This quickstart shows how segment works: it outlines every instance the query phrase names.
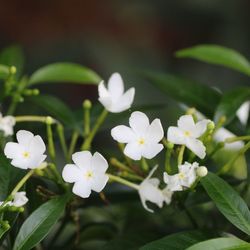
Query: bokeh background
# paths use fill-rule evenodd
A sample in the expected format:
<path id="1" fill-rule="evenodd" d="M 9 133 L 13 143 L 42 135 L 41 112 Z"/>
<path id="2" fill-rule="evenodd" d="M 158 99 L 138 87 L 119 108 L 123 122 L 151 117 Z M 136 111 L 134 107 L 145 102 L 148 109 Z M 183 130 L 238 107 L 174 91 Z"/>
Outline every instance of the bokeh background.
<path id="1" fill-rule="evenodd" d="M 13 44 L 18 44 L 23 48 L 26 58 L 25 71 L 28 75 L 41 66 L 54 62 L 63 61 L 76 62 L 93 69 L 106 80 L 112 72 L 118 71 L 122 74 L 128 86 L 137 86 L 136 103 L 143 104 L 150 102 L 165 102 L 167 98 L 140 77 L 139 72 L 146 69 L 177 73 L 224 90 L 231 88 L 237 84 L 246 85 L 249 79 L 239 73 L 218 67 L 211 66 L 188 59 L 178 59 L 174 57 L 174 52 L 179 49 L 202 43 L 214 43 L 233 48 L 241 52 L 247 57 L 250 53 L 249 45 L 250 31 L 249 27 L 250 21 L 249 9 L 250 4 L 249 0 L 188 0 L 184 1 L 180 0 L 136 0 L 132 1 L 110 0 L 103 1 L 65 0 L 14 0 L 10 1 L 0 0 L 0 49 Z M 84 98 L 89 98 L 97 102 L 97 92 L 95 86 L 78 86 L 65 84 L 60 86 L 49 86 L 43 87 L 45 91 L 49 91 L 60 96 L 72 106 L 79 106 Z"/>

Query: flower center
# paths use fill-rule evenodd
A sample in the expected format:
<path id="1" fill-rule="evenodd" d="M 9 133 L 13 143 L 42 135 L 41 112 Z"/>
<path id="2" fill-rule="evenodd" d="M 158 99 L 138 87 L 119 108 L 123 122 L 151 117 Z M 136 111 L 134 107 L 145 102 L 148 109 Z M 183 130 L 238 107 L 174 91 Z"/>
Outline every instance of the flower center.
<path id="1" fill-rule="evenodd" d="M 88 180 L 92 178 L 93 178 L 93 172 L 89 170 L 84 174 L 84 177 Z"/>
<path id="2" fill-rule="evenodd" d="M 181 172 L 181 173 L 178 174 L 178 178 L 181 180 L 183 180 L 185 178 L 185 174 Z"/>
<path id="3" fill-rule="evenodd" d="M 24 158 L 29 158 L 30 157 L 30 153 L 26 151 L 24 152 L 22 153 L 24 154 L 22 154 Z"/>
<path id="4" fill-rule="evenodd" d="M 138 141 L 139 146 L 140 145 L 144 145 L 145 144 L 145 140 L 142 138 L 141 137 Z"/>
<path id="5" fill-rule="evenodd" d="M 190 137 L 191 135 L 191 133 L 189 131 L 185 131 L 184 134 L 185 136 Z"/>

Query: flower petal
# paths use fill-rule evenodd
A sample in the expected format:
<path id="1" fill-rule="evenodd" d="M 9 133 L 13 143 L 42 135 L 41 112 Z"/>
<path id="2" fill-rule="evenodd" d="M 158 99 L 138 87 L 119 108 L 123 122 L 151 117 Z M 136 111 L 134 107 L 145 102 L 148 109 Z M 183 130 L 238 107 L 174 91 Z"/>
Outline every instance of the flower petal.
<path id="1" fill-rule="evenodd" d="M 20 144 L 12 142 L 8 142 L 5 146 L 4 150 L 4 154 L 5 154 L 7 158 L 12 159 L 17 157 L 21 157 L 23 151 L 23 147 Z"/>
<path id="2" fill-rule="evenodd" d="M 149 120 L 147 116 L 143 113 L 138 111 L 136 111 L 132 113 L 129 119 L 129 122 L 130 126 L 136 134 L 140 135 L 144 135 L 145 133 L 148 128 L 149 124 Z"/>
<path id="3" fill-rule="evenodd" d="M 124 150 L 124 154 L 134 160 L 140 160 L 142 155 L 141 150 L 138 145 L 138 143 L 128 143 L 125 148 Z"/>
<path id="4" fill-rule="evenodd" d="M 80 151 L 82 152 L 77 152 L 72 155 L 72 159 L 75 164 L 80 168 L 85 168 L 85 167 L 89 168 L 90 167 L 92 155 L 91 154 L 89 151 Z"/>
<path id="5" fill-rule="evenodd" d="M 95 152 L 91 160 L 91 166 L 94 170 L 98 172 L 105 173 L 106 169 L 107 171 L 108 165 L 108 164 L 106 160 L 100 153 L 96 152 Z"/>
<path id="6" fill-rule="evenodd" d="M 29 145 L 30 141 L 34 136 L 33 133 L 30 132 L 25 130 L 19 130 L 16 134 L 17 139 L 18 143 L 26 147 L 27 146 Z"/>
<path id="7" fill-rule="evenodd" d="M 109 79 L 108 84 L 108 90 L 112 98 L 118 98 L 123 94 L 124 90 L 124 84 L 120 74 L 118 73 L 113 73 Z"/>
<path id="8" fill-rule="evenodd" d="M 176 191 L 182 191 L 183 189 L 180 183 L 180 181 L 178 177 L 178 174 L 172 175 L 168 175 L 165 171 L 164 174 L 164 181 L 167 185 L 167 189 L 173 192 Z"/>
<path id="9" fill-rule="evenodd" d="M 28 150 L 33 154 L 40 155 L 38 154 L 43 154 L 45 152 L 46 148 L 45 144 L 42 138 L 38 135 L 37 135 L 32 138 L 31 139 L 29 143 Z"/>
<path id="10" fill-rule="evenodd" d="M 147 129 L 146 134 L 146 138 L 151 141 L 157 143 L 163 138 L 164 134 L 163 128 L 161 123 L 160 119 L 155 119 L 149 126 Z"/>
<path id="11" fill-rule="evenodd" d="M 91 193 L 91 189 L 89 185 L 84 182 L 79 182 L 79 181 L 75 183 L 72 190 L 74 194 L 75 194 L 83 198 L 87 198 L 89 197 Z"/>
<path id="12" fill-rule="evenodd" d="M 69 183 L 77 182 L 81 180 L 82 178 L 83 180 L 83 175 L 81 171 L 76 165 L 72 164 L 68 164 L 63 168 L 62 175 L 62 176 L 64 180 L 65 181 Z"/>
<path id="13" fill-rule="evenodd" d="M 120 126 L 117 126 L 111 130 L 111 135 L 113 138 L 115 140 L 122 143 L 128 143 L 133 141 L 137 138 L 136 137 L 134 133 L 131 128 L 128 127 L 123 125 L 118 125 Z"/>
<path id="14" fill-rule="evenodd" d="M 248 120 L 250 108 L 250 101 L 247 101 L 243 103 L 237 111 L 236 114 L 240 121 L 243 125 L 246 125 Z"/>
<path id="15" fill-rule="evenodd" d="M 47 155 L 34 155 L 27 163 L 27 167 L 31 169 L 34 169 L 40 167 L 40 166 L 45 159 L 46 159 Z"/>
<path id="16" fill-rule="evenodd" d="M 98 93 L 100 98 L 104 97 L 105 98 L 110 96 L 110 95 L 107 89 L 104 84 L 104 81 L 101 81 L 98 86 Z"/>
<path id="17" fill-rule="evenodd" d="M 95 179 L 94 180 L 91 185 L 91 189 L 96 192 L 101 192 L 103 190 L 107 183 L 109 178 L 107 175 L 103 174 L 99 175 L 97 174 Z"/>
<path id="18" fill-rule="evenodd" d="M 187 131 L 194 132 L 195 130 L 195 125 L 192 115 L 184 115 L 180 117 L 177 123 L 179 128 L 182 130 Z"/>
<path id="19" fill-rule="evenodd" d="M 194 135 L 195 138 L 199 138 L 200 136 L 204 134 L 204 133 L 207 129 L 207 124 L 211 121 L 207 119 L 204 119 L 200 121 L 195 124 L 195 128 L 196 128 Z"/>
<path id="20" fill-rule="evenodd" d="M 14 201 L 13 199 L 12 205 L 16 207 L 21 207 L 25 205 L 28 201 L 29 200 L 26 196 L 26 192 L 17 192 L 14 196 Z"/>
<path id="21" fill-rule="evenodd" d="M 177 127 L 174 127 L 172 126 L 168 128 L 167 136 L 167 140 L 170 142 L 174 143 L 175 144 L 181 145 L 186 143 L 186 139 L 184 135 L 182 130 Z"/>
<path id="22" fill-rule="evenodd" d="M 23 169 L 28 169 L 28 164 L 29 166 L 28 161 L 28 159 L 20 158 L 14 158 L 11 162 L 11 164 L 15 167 Z"/>
<path id="23" fill-rule="evenodd" d="M 148 159 L 152 159 L 154 157 L 164 148 L 163 145 L 158 143 L 159 144 L 152 144 L 154 143 L 147 145 L 146 146 L 142 148 L 142 156 Z"/>
<path id="24" fill-rule="evenodd" d="M 199 158 L 204 159 L 204 158 L 206 154 L 206 149 L 202 142 L 200 140 L 194 139 L 189 138 L 186 143 L 186 146 L 195 154 L 199 157 Z"/>

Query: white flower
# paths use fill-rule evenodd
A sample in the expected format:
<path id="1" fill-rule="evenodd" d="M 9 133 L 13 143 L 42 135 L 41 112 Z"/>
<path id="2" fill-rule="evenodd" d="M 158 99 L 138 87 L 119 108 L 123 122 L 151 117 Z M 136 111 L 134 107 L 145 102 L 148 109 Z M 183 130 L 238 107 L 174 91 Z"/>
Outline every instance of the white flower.
<path id="1" fill-rule="evenodd" d="M 25 205 L 28 201 L 28 198 L 26 196 L 26 192 L 22 191 L 23 192 L 18 192 L 14 195 L 13 200 L 11 204 L 13 206 L 17 207 L 21 207 Z"/>
<path id="2" fill-rule="evenodd" d="M 4 132 L 4 136 L 8 136 L 13 135 L 13 128 L 15 124 L 15 118 L 12 116 L 7 116 L 3 117 L 1 112 L 0 114 L 0 130 Z"/>
<path id="3" fill-rule="evenodd" d="M 198 138 L 206 131 L 207 127 L 207 124 L 211 121 L 206 119 L 200 121 L 195 124 L 192 115 L 184 115 L 179 118 L 178 123 L 178 127 L 172 127 L 174 126 L 169 127 L 168 131 L 167 136 L 168 141 L 172 142 L 172 143 L 180 145 L 184 145 L 190 149 L 195 154 L 202 159 L 204 158 L 206 154 L 205 151 L 205 147 L 201 141 L 196 138 Z"/>
<path id="4" fill-rule="evenodd" d="M 29 168 L 31 169 L 38 168 L 44 160 L 45 160 L 46 156 L 44 153 L 46 149 L 45 145 L 42 139 L 39 135 L 34 136 L 31 132 L 24 130 L 19 130 L 16 135 L 18 143 L 10 142 L 7 143 L 4 149 L 4 154 L 5 154 L 7 158 L 12 159 L 11 164 L 16 167 L 24 169 L 28 169 Z"/>
<path id="5" fill-rule="evenodd" d="M 166 188 L 162 190 L 159 189 L 160 180 L 156 178 L 150 178 L 153 174 L 157 168 L 157 166 L 153 168 L 149 174 L 143 181 L 139 186 L 139 190 L 138 190 L 142 204 L 145 209 L 150 212 L 155 212 L 147 206 L 146 201 L 149 201 L 156 204 L 159 208 L 163 208 L 163 203 L 166 202 L 166 204 L 170 204 L 173 192 L 172 192 Z"/>
<path id="6" fill-rule="evenodd" d="M 156 118 L 150 125 L 148 117 L 143 113 L 138 111 L 134 111 L 130 116 L 129 121 L 130 127 L 124 126 L 125 125 L 120 125 L 116 127 L 111 130 L 111 134 L 114 140 L 123 143 L 127 143 L 127 144 L 124 150 L 124 154 L 131 158 L 135 160 L 140 160 L 142 156 L 148 159 L 151 159 L 159 153 L 163 149 L 163 145 L 159 143 L 163 137 L 164 133 L 160 120 Z"/>
<path id="7" fill-rule="evenodd" d="M 195 181 L 197 177 L 197 175 L 196 171 L 199 167 L 198 163 L 196 162 L 195 162 L 192 164 L 186 162 L 182 165 L 178 166 L 179 171 L 180 172 L 174 175 L 168 175 L 165 171 L 164 176 L 164 181 L 167 185 L 168 189 L 172 191 L 182 191 L 183 189 L 191 187 L 192 185 Z"/>
<path id="8" fill-rule="evenodd" d="M 208 173 L 208 171 L 206 167 L 204 166 L 200 166 L 202 167 L 198 167 L 196 171 L 197 176 L 201 177 L 205 177 Z"/>
<path id="9" fill-rule="evenodd" d="M 63 168 L 62 176 L 65 181 L 70 183 L 74 183 L 73 189 L 73 193 L 83 198 L 88 198 L 92 190 L 96 192 L 101 192 L 105 186 L 109 178 L 105 173 L 108 167 L 108 163 L 102 155 L 97 152 L 92 156 L 89 151 L 83 151 L 81 152 L 77 152 L 72 155 L 72 159 L 75 164 L 68 164 Z"/>
<path id="10" fill-rule="evenodd" d="M 243 103 L 237 111 L 236 114 L 240 121 L 243 125 L 246 125 L 248 120 L 250 107 L 250 101 L 247 101 Z"/>
<path id="11" fill-rule="evenodd" d="M 122 79 L 119 73 L 115 73 L 113 74 L 112 74 L 108 82 L 108 84 L 107 89 L 105 86 L 103 81 L 98 85 L 99 99 L 100 103 L 110 112 L 114 113 L 118 113 L 126 110 L 130 108 L 132 103 L 134 99 L 135 89 L 131 88 L 124 93 L 124 84 Z"/>

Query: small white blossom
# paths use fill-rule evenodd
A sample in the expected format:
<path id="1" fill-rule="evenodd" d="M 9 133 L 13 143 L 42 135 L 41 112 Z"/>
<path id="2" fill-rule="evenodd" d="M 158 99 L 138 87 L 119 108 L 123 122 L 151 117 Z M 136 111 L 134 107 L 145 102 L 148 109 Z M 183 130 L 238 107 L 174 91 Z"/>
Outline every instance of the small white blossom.
<path id="1" fill-rule="evenodd" d="M 192 185 L 195 181 L 197 177 L 197 173 L 196 172 L 199 167 L 198 163 L 196 162 L 195 162 L 192 164 L 186 162 L 182 165 L 178 166 L 179 171 L 177 174 L 173 175 L 168 175 L 165 171 L 164 176 L 164 181 L 167 185 L 168 189 L 172 191 L 182 191 L 183 189 L 191 187 Z"/>
<path id="2" fill-rule="evenodd" d="M 17 207 L 21 207 L 25 205 L 28 201 L 28 198 L 26 196 L 26 192 L 22 191 L 23 192 L 18 192 L 14 195 L 13 200 L 11 205 Z"/>
<path id="3" fill-rule="evenodd" d="M 178 127 L 172 127 L 174 126 L 169 127 L 168 131 L 167 136 L 168 141 L 172 142 L 172 143 L 180 145 L 184 145 L 188 148 L 199 157 L 202 159 L 204 158 L 206 154 L 205 151 L 205 147 L 202 142 L 197 139 L 206 131 L 207 127 L 207 124 L 211 121 L 206 119 L 200 121 L 196 123 L 194 121 L 192 115 L 184 115 L 179 118 L 178 123 Z"/>
<path id="4" fill-rule="evenodd" d="M 15 124 L 15 118 L 12 116 L 7 116 L 3 117 L 1 112 L 0 115 L 0 131 L 3 131 L 4 135 L 4 136 L 8 136 L 13 135 L 13 128 Z"/>
<path id="5" fill-rule="evenodd" d="M 108 167 L 108 163 L 102 155 L 97 152 L 92 156 L 89 151 L 83 151 L 81 152 L 77 152 L 72 155 L 72 159 L 75 164 L 68 164 L 63 168 L 62 176 L 65 181 L 70 183 L 74 183 L 73 189 L 73 193 L 83 198 L 88 198 L 92 190 L 96 192 L 101 192 L 106 185 L 109 178 L 105 173 Z"/>
<path id="6" fill-rule="evenodd" d="M 201 177 L 205 177 L 208 173 L 208 171 L 206 167 L 204 166 L 200 166 L 202 167 L 198 167 L 196 171 L 197 175 L 197 176 Z"/>
<path id="7" fill-rule="evenodd" d="M 142 204 L 145 209 L 150 212 L 155 212 L 147 206 L 146 201 L 149 201 L 156 204 L 159 208 L 162 208 L 165 201 L 166 204 L 170 204 L 173 192 L 166 188 L 162 190 L 159 189 L 160 180 L 157 178 L 151 178 L 157 167 L 157 166 L 153 168 L 149 174 L 143 181 L 139 186 L 139 190 L 138 190 Z"/>
<path id="8" fill-rule="evenodd" d="M 16 167 L 23 169 L 27 169 L 29 168 L 31 169 L 38 168 L 45 159 L 47 155 L 43 155 L 46 149 L 44 142 L 40 136 L 38 135 L 34 136 L 31 132 L 24 130 L 19 130 L 16 135 L 18 143 L 12 142 L 8 142 L 5 147 L 4 150 L 4 154 L 5 154 L 7 158 L 12 159 L 11 164 Z"/>
<path id="9" fill-rule="evenodd" d="M 246 125 L 248 120 L 250 108 L 250 101 L 247 101 L 243 103 L 237 111 L 236 114 L 240 121 L 243 125 Z"/>
<path id="10" fill-rule="evenodd" d="M 108 82 L 108 84 L 107 89 L 105 86 L 103 81 L 98 85 L 99 99 L 100 103 L 110 112 L 114 113 L 118 113 L 126 110 L 130 108 L 132 103 L 134 99 L 135 89 L 131 88 L 124 93 L 124 84 L 122 79 L 119 73 L 115 73 L 113 74 L 112 74 Z"/>
<path id="11" fill-rule="evenodd" d="M 150 125 L 148 117 L 143 113 L 138 111 L 134 111 L 130 116 L 129 121 L 130 127 L 122 125 L 117 126 L 111 130 L 111 134 L 113 139 L 121 143 L 127 143 L 127 144 L 124 150 L 124 154 L 131 158 L 135 160 L 140 160 L 142 156 L 150 160 L 154 157 L 163 149 L 163 145 L 159 143 L 162 139 L 164 135 L 164 132 L 160 120 L 156 118 Z"/>

